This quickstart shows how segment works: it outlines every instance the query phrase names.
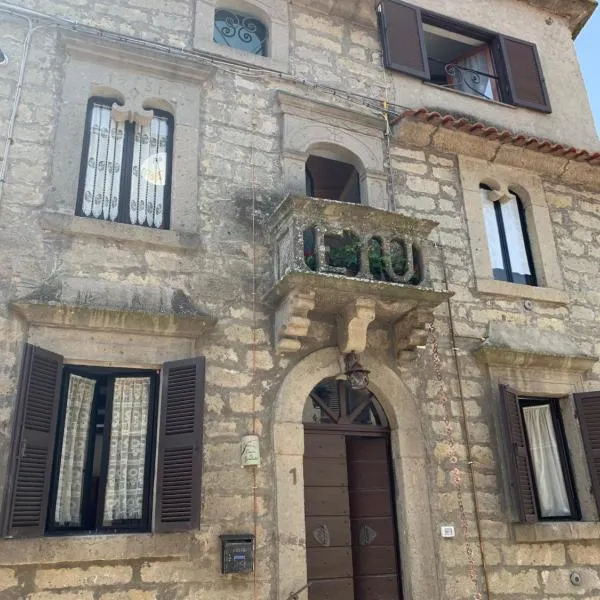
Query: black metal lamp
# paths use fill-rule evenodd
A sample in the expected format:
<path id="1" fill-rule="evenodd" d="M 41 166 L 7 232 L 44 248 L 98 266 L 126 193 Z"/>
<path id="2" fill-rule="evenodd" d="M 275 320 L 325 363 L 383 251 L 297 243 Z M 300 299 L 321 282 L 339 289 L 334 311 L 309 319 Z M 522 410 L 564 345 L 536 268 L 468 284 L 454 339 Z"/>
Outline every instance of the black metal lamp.
<path id="1" fill-rule="evenodd" d="M 353 351 L 346 354 L 344 358 L 345 358 L 346 369 L 345 374 L 352 389 L 357 390 L 362 390 L 368 387 L 369 381 L 369 376 L 370 371 L 364 368 L 359 362 L 357 354 Z"/>

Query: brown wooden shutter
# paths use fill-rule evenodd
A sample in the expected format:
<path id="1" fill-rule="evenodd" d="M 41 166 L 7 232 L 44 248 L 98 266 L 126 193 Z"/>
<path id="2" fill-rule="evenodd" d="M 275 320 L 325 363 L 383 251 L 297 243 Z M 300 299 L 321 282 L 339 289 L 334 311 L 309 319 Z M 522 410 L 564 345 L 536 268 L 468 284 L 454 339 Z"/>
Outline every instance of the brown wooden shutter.
<path id="1" fill-rule="evenodd" d="M 4 533 L 10 537 L 43 535 L 45 529 L 49 494 L 62 374 L 62 357 L 58 355 L 28 344 L 25 347 L 21 368 L 14 420 L 11 455 L 9 464 L 4 515 Z"/>
<path id="2" fill-rule="evenodd" d="M 428 80 L 431 78 L 426 51 L 420 8 L 397 0 L 381 0 L 379 18 L 383 49 L 385 67 Z"/>
<path id="3" fill-rule="evenodd" d="M 515 489 L 520 518 L 522 522 L 536 522 L 538 518 L 532 471 L 526 441 L 526 437 L 519 405 L 519 399 L 517 393 L 506 386 L 500 385 L 501 404 L 504 414 L 510 445 L 509 449 L 512 474 L 512 484 Z"/>
<path id="4" fill-rule="evenodd" d="M 535 44 L 530 43 L 506 36 L 499 36 L 499 40 L 509 86 L 510 101 L 515 105 L 550 113 L 551 108 L 539 57 Z"/>
<path id="5" fill-rule="evenodd" d="M 575 394 L 574 396 L 580 427 L 590 473 L 592 489 L 600 513 L 600 392 L 587 393 Z"/>
<path id="6" fill-rule="evenodd" d="M 205 359 L 201 356 L 193 359 L 166 363 L 163 367 L 161 414 L 158 440 L 159 448 L 157 475 L 156 531 L 162 532 L 195 529 L 199 526 L 202 467 L 202 447 L 204 404 Z"/>

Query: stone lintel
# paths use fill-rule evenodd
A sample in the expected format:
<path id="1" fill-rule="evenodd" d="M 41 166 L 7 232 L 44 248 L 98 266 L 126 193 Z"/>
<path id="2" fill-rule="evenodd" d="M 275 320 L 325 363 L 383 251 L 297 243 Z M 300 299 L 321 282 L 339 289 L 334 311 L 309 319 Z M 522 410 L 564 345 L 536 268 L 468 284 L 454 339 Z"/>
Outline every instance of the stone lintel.
<path id="1" fill-rule="evenodd" d="M 365 351 L 367 340 L 367 330 L 369 325 L 375 318 L 375 300 L 371 298 L 359 298 L 345 307 L 345 310 L 338 315 L 338 344 L 341 352 L 345 354 L 353 351 L 359 354 Z"/>
<path id="2" fill-rule="evenodd" d="M 148 335 L 160 335 L 187 338 L 196 338 L 202 335 L 216 324 L 217 319 L 209 315 L 197 313 L 158 313 L 114 307 L 105 307 L 89 305 L 73 305 L 50 301 L 46 302 L 40 301 L 21 300 L 11 303 L 11 309 L 31 325 L 82 330 L 110 331 Z"/>

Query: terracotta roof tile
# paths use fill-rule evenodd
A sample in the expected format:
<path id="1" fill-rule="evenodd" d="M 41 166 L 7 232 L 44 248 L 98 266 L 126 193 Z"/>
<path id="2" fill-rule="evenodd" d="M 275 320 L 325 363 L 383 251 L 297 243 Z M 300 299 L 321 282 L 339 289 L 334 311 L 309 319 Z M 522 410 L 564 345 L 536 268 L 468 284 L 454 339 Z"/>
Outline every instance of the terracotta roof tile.
<path id="1" fill-rule="evenodd" d="M 466 133 L 505 144 L 509 144 L 537 152 L 544 153 L 578 162 L 586 162 L 594 166 L 600 166 L 600 152 L 591 152 L 586 150 L 564 145 L 547 140 L 513 133 L 506 130 L 502 130 L 478 121 L 471 121 L 464 117 L 456 117 L 449 114 L 444 115 L 439 112 L 429 110 L 425 108 L 415 110 L 409 110 L 396 117 L 395 122 L 407 119 Z"/>

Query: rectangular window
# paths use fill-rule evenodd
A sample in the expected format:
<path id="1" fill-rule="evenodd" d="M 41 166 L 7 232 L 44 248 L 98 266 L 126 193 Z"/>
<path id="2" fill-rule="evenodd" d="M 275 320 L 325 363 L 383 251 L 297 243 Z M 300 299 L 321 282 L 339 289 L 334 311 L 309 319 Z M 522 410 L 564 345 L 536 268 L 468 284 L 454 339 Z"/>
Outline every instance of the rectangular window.
<path id="1" fill-rule="evenodd" d="M 13 537 L 76 532 L 177 531 L 197 528 L 200 516 L 205 360 L 201 357 L 166 363 L 161 371 L 63 365 L 61 356 L 27 344 L 21 368 L 2 522 L 3 534 Z M 159 378 L 162 382 L 161 418 L 157 420 Z M 156 490 L 154 528 L 151 523 L 154 490 Z"/>
<path id="2" fill-rule="evenodd" d="M 458 90 L 467 94 L 521 106 L 550 113 L 551 109 L 537 49 L 534 44 L 505 36 L 427 11 L 400 0 L 382 0 L 378 8 L 380 27 L 386 67 L 450 89 Z"/>
<path id="3" fill-rule="evenodd" d="M 76 214 L 81 216 L 164 229 L 169 227 L 170 190 L 173 135 L 173 116 L 163 111 L 153 110 L 153 115 L 149 122 L 128 122 L 115 117 L 113 107 L 115 100 L 94 97 L 89 101 L 86 121 L 79 190 Z"/>

